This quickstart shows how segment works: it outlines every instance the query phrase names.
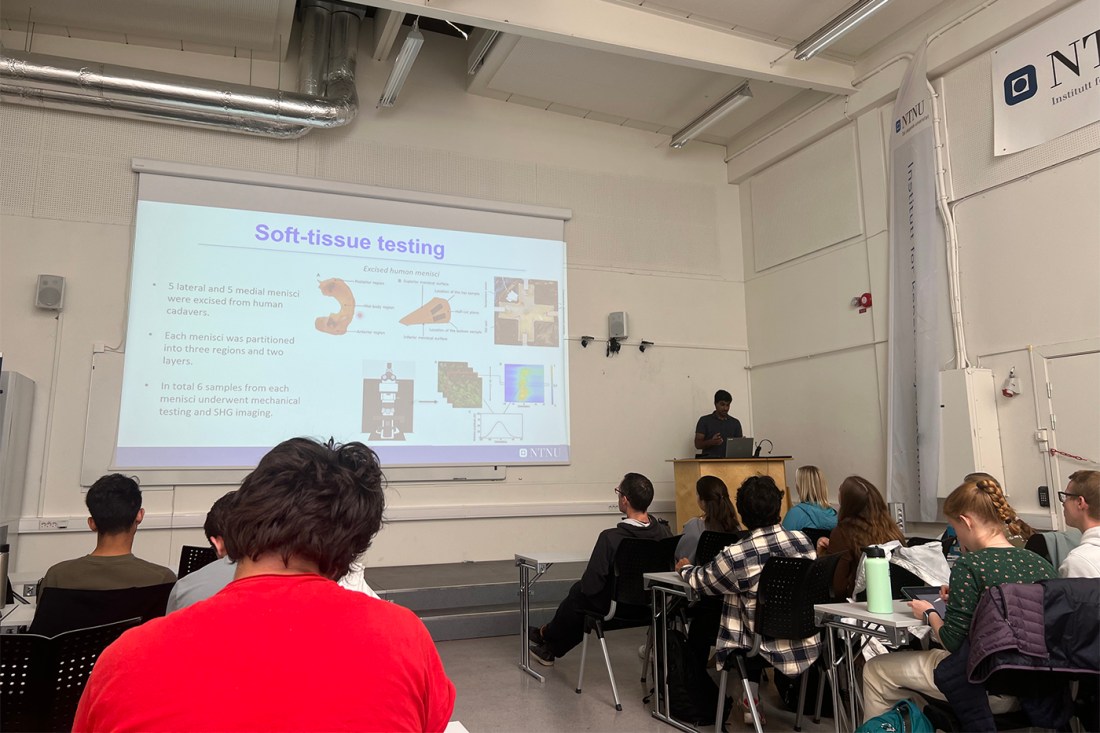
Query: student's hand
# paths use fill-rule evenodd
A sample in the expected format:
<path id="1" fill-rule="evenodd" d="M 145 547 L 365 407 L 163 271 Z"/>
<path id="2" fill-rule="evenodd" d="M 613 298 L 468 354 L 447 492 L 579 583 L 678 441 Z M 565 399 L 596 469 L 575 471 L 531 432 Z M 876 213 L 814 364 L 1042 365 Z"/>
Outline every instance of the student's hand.
<path id="1" fill-rule="evenodd" d="M 690 559 L 686 558 L 680 558 L 677 562 L 675 566 L 675 570 L 678 571 L 687 566 L 691 564 Z"/>
<path id="2" fill-rule="evenodd" d="M 925 611 L 934 608 L 933 604 L 923 600 L 912 600 L 907 603 L 916 619 L 923 620 L 924 614 Z"/>
<path id="3" fill-rule="evenodd" d="M 829 537 L 820 537 L 817 541 L 816 546 L 816 550 L 817 554 L 821 554 L 828 549 L 829 545 Z"/>
<path id="4" fill-rule="evenodd" d="M 939 595 L 941 600 L 947 603 L 949 595 L 949 585 L 941 585 L 940 591 Z"/>

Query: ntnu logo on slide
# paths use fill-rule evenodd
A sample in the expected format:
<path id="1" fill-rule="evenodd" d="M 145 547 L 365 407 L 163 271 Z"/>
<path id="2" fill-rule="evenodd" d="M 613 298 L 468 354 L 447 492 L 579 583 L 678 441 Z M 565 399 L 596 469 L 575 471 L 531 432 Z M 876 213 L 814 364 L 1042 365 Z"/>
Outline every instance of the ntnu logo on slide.
<path id="1" fill-rule="evenodd" d="M 1005 103 L 1010 106 L 1017 104 L 1033 97 L 1038 91 L 1037 73 L 1035 66 L 1029 64 L 1007 75 L 1004 80 L 1004 93 Z"/>
<path id="2" fill-rule="evenodd" d="M 561 450 L 558 448 L 544 447 L 535 447 L 531 448 L 519 448 L 519 455 L 522 459 L 530 456 L 540 458 L 557 458 L 561 457 Z"/>

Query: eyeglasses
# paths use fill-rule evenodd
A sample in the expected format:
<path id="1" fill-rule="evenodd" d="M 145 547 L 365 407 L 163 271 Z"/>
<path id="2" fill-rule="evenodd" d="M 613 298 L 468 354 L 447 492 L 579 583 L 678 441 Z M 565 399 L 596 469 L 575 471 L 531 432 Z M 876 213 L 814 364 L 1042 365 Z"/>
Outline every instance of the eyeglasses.
<path id="1" fill-rule="evenodd" d="M 614 492 L 618 495 L 622 497 L 623 493 L 619 487 L 614 487 Z"/>
<path id="2" fill-rule="evenodd" d="M 1081 495 L 1069 493 L 1060 490 L 1057 494 L 1058 498 L 1061 503 L 1065 503 L 1069 498 L 1077 498 L 1081 496 Z"/>

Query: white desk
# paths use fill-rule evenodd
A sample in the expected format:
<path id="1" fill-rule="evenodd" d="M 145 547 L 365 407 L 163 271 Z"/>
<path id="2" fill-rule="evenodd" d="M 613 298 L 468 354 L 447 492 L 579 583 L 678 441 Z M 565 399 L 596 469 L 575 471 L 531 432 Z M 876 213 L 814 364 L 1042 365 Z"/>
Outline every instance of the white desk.
<path id="1" fill-rule="evenodd" d="M 32 604 L 21 604 L 17 603 L 4 606 L 0 611 L 0 633 L 8 634 L 21 633 L 25 632 L 33 620 L 36 606 Z"/>
<path id="2" fill-rule="evenodd" d="M 582 556 L 567 553 L 537 552 L 515 554 L 515 563 L 520 569 L 519 581 L 520 585 L 520 601 L 521 649 L 519 667 L 528 674 L 542 682 L 545 678 L 530 667 L 529 635 L 531 586 L 555 563 L 568 562 L 580 562 L 588 559 L 588 555 Z"/>
<path id="3" fill-rule="evenodd" d="M 835 647 L 834 632 L 843 635 L 846 650 L 844 657 L 849 693 L 847 730 L 855 730 L 862 721 L 862 707 L 856 683 L 853 661 L 853 637 L 861 636 L 878 638 L 888 645 L 897 647 L 907 642 L 913 629 L 925 626 L 921 620 L 914 618 L 905 601 L 895 600 L 893 612 L 888 614 L 877 614 L 867 611 L 865 602 L 826 604 L 815 604 L 815 620 L 818 625 L 825 627 L 828 655 L 828 675 L 831 681 L 834 713 L 834 731 L 841 732 L 843 715 L 836 672 L 838 665 Z"/>
<path id="4" fill-rule="evenodd" d="M 671 716 L 668 686 L 668 649 L 667 645 L 669 622 L 669 597 L 682 598 L 689 604 L 694 603 L 699 597 L 698 593 L 685 582 L 678 572 L 645 573 L 643 577 L 644 587 L 650 590 L 652 603 L 652 618 L 651 633 L 655 646 L 660 643 L 661 653 L 653 652 L 653 676 L 655 691 L 652 716 L 674 727 L 690 733 L 694 733 L 696 729 L 679 722 Z M 659 670 L 658 666 L 659 657 L 663 662 Z"/>

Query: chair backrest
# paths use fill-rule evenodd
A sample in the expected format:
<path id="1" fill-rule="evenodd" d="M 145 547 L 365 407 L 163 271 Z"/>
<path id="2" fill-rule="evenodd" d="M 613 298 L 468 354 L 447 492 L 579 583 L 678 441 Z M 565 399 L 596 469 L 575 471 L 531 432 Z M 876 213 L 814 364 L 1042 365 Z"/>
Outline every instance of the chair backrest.
<path id="1" fill-rule="evenodd" d="M 185 545 L 181 549 L 181 554 L 177 576 L 180 580 L 187 575 L 217 560 L 217 555 L 213 547 L 208 546 L 202 547 Z"/>
<path id="2" fill-rule="evenodd" d="M 725 532 L 706 530 L 701 535 L 697 546 L 695 558 L 695 565 L 704 565 L 712 562 L 722 550 L 729 545 L 739 541 L 747 536 L 748 532 Z"/>
<path id="3" fill-rule="evenodd" d="M 643 574 L 654 572 L 668 572 L 676 545 L 661 541 L 633 538 L 623 538 L 616 550 L 614 560 L 614 578 L 612 599 L 616 605 L 648 606 L 650 601 L 649 593 L 644 589 Z"/>
<path id="4" fill-rule="evenodd" d="M 49 638 L 34 634 L 0 634 L 0 707 L 3 711 L 0 726 L 1 731 L 71 731 L 78 703 L 94 663 L 102 651 L 125 631 L 140 624 L 141 619 L 133 618 L 105 625 L 71 631 Z"/>
<path id="5" fill-rule="evenodd" d="M 175 583 L 167 583 L 153 586 L 108 590 L 81 590 L 58 588 L 47 588 L 43 590 L 30 629 L 31 633 L 46 636 L 55 636 L 64 632 L 112 623 L 118 621 L 137 617 L 144 621 L 165 615 L 168 598 Z"/>
<path id="6" fill-rule="evenodd" d="M 1048 544 L 1043 536 L 1044 532 L 1036 532 L 1025 542 L 1025 548 L 1034 552 L 1049 562 L 1052 562 Z"/>
<path id="7" fill-rule="evenodd" d="M 675 563 L 677 559 L 675 556 L 675 551 L 683 535 L 675 535 L 657 541 L 665 546 L 661 552 L 666 552 L 669 559 L 668 565 L 665 569 L 670 571 L 674 569 Z"/>
<path id="8" fill-rule="evenodd" d="M 823 537 L 830 537 L 831 533 L 831 530 L 807 527 L 800 530 L 809 540 L 812 546 L 816 547 L 818 540 Z"/>
<path id="9" fill-rule="evenodd" d="M 763 637 L 781 639 L 805 639 L 822 631 L 815 623 L 813 606 L 817 603 L 827 603 L 830 599 L 831 569 L 835 569 L 835 555 L 820 560 L 798 557 L 771 556 L 765 565 L 759 582 L 755 620 L 755 632 Z"/>

